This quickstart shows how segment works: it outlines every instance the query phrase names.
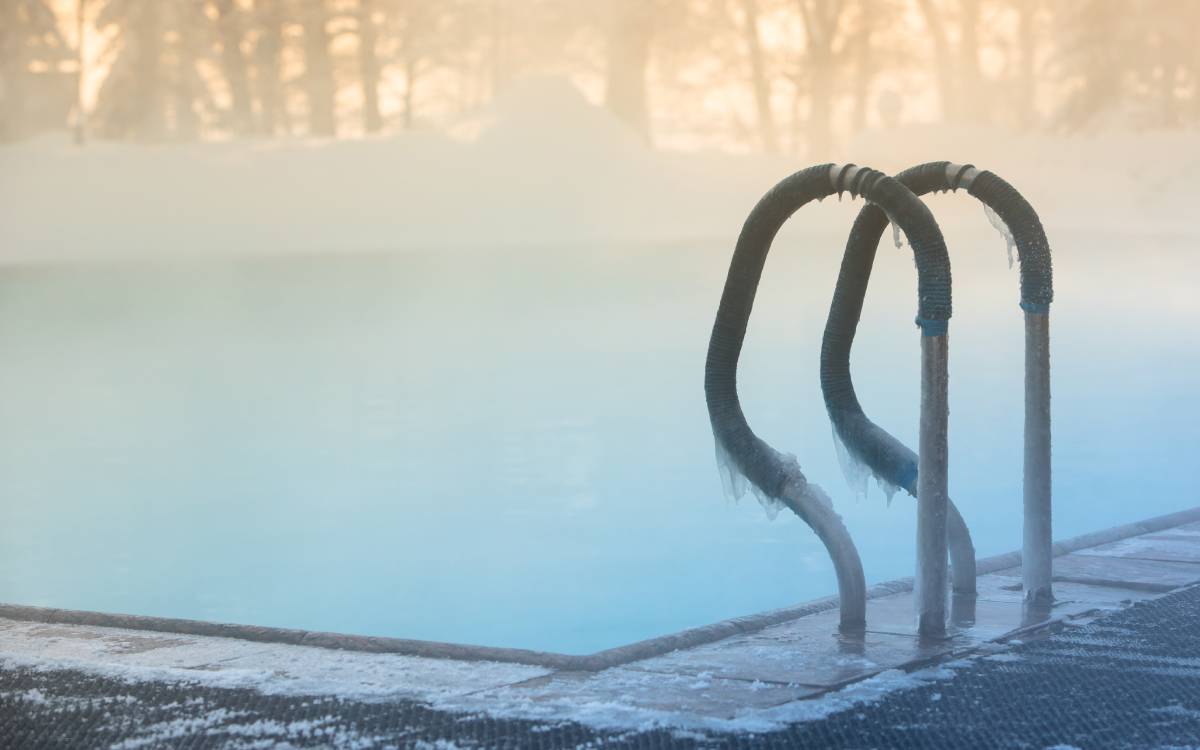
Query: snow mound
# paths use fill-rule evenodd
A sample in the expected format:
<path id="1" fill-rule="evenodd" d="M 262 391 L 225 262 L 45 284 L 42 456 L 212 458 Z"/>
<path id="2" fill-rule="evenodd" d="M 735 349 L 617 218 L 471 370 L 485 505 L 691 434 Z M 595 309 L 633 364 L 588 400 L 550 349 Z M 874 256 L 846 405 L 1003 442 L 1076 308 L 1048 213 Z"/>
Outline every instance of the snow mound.
<path id="1" fill-rule="evenodd" d="M 529 75 L 513 81 L 492 101 L 482 121 L 477 145 L 487 150 L 508 151 L 526 157 L 541 153 L 572 154 L 584 158 L 623 153 L 628 158 L 644 158 L 647 146 L 641 137 L 606 109 L 590 103 L 570 81 L 561 77 L 545 75 Z"/>

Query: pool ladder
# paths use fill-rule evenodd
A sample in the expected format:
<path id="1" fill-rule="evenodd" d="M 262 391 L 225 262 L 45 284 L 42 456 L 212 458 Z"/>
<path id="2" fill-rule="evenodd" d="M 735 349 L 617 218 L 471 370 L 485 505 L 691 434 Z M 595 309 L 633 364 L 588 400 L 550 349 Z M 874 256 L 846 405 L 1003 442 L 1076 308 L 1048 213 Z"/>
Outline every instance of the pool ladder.
<path id="1" fill-rule="evenodd" d="M 1050 464 L 1049 307 L 1053 295 L 1050 250 L 1040 221 L 1030 205 L 1012 186 L 991 172 L 948 162 L 931 162 L 907 169 L 893 178 L 863 166 L 828 164 L 814 166 L 791 175 L 769 190 L 751 211 L 738 238 L 711 335 L 705 367 L 705 396 L 718 450 L 761 494 L 790 508 L 816 532 L 833 560 L 839 591 L 841 632 L 859 632 L 866 628 L 866 590 L 860 557 L 847 529 L 824 492 L 806 479 L 797 460 L 775 450 L 753 433 L 741 408 L 736 385 L 737 366 L 757 288 L 771 244 L 783 223 L 808 202 L 844 192 L 867 201 L 851 229 L 823 337 L 820 362 L 821 388 L 834 431 L 852 455 L 880 479 L 917 497 L 917 630 L 924 637 L 943 637 L 946 632 L 948 589 L 954 590 L 954 611 L 965 603 L 972 612 L 976 577 L 974 548 L 967 525 L 948 496 L 948 325 L 951 314 L 951 273 L 945 241 L 931 212 L 918 196 L 935 192 L 964 190 L 984 204 L 995 224 L 1008 232 L 1020 260 L 1021 307 L 1025 317 L 1025 377 L 1023 585 L 1028 604 L 1045 608 L 1052 600 L 1052 554 Z M 919 449 L 916 454 L 868 418 L 858 402 L 849 371 L 849 356 L 879 242 L 890 221 L 907 237 L 918 271 L 917 325 L 920 330 L 921 378 Z"/>

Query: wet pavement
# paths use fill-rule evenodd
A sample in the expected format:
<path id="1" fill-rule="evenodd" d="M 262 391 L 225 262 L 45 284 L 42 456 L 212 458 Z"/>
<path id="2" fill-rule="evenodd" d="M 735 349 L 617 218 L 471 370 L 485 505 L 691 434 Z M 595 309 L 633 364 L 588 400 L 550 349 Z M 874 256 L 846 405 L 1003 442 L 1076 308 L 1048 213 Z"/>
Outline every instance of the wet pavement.
<path id="1" fill-rule="evenodd" d="M 916 637 L 912 593 L 903 591 L 869 600 L 867 633 L 855 638 L 836 636 L 837 613 L 830 609 L 705 644 L 595 671 L 336 650 L 299 645 L 0 618 L 0 745 L 7 747 L 784 747 L 1200 747 L 1200 586 L 1200 523 L 1189 523 L 1083 547 L 1055 559 L 1055 606 L 1031 612 L 1022 602 L 1019 568 L 1001 568 L 980 577 L 978 597 L 955 600 L 949 637 L 934 642 Z"/>

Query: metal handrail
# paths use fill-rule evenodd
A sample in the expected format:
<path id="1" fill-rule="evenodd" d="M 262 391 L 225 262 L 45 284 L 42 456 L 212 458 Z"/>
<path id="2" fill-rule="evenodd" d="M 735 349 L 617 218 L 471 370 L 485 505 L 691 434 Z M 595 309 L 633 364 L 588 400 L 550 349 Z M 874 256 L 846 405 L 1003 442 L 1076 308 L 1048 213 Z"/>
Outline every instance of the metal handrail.
<path id="1" fill-rule="evenodd" d="M 1049 245 L 1037 215 L 1027 201 L 1009 184 L 991 172 L 948 162 L 931 162 L 900 172 L 895 178 L 919 196 L 935 191 L 954 191 L 962 188 L 982 202 L 1011 233 L 1009 240 L 1017 248 L 1021 269 L 1021 307 L 1025 312 L 1025 384 L 1023 577 L 1027 600 L 1042 604 L 1052 601 L 1051 578 L 1052 539 L 1051 532 L 1049 342 L 1049 305 L 1052 300 L 1052 274 Z M 917 495 L 918 461 L 914 453 L 867 418 L 858 402 L 849 373 L 849 354 L 879 241 L 886 227 L 888 218 L 880 209 L 868 206 L 858 215 L 848 241 L 822 345 L 821 372 L 825 402 L 836 431 L 849 450 L 886 481 Z M 975 592 L 975 562 L 969 532 L 955 508 L 950 504 L 949 543 L 956 593 Z"/>
<path id="2" fill-rule="evenodd" d="M 846 191 L 879 206 L 910 238 L 918 269 L 918 323 L 922 333 L 922 372 L 921 441 L 918 500 L 920 506 L 918 580 L 920 604 L 919 627 L 923 634 L 944 633 L 946 570 L 946 517 L 947 329 L 951 311 L 949 258 L 940 229 L 926 205 L 901 183 L 877 171 L 852 165 L 824 164 L 793 174 L 768 191 L 752 210 L 738 238 L 710 339 L 705 372 L 705 395 L 717 447 L 765 497 L 782 502 L 811 526 L 831 554 L 838 580 L 842 630 L 861 630 L 865 625 L 865 587 L 860 558 L 847 530 L 824 493 L 807 481 L 796 461 L 784 456 L 756 436 L 747 423 L 737 394 L 736 370 L 752 307 L 770 246 L 782 224 L 804 204 Z"/>

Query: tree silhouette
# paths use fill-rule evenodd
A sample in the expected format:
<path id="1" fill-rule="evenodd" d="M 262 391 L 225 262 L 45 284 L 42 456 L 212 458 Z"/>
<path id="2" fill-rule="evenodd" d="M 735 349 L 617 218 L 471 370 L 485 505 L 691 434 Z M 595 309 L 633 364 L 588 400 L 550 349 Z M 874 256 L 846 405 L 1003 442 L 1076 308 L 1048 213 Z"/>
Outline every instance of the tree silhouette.
<path id="1" fill-rule="evenodd" d="M 0 140 L 7 140 L 20 136 L 37 116 L 37 85 L 43 76 L 34 75 L 32 67 L 36 65 L 45 70 L 53 70 L 63 61 L 73 59 L 73 54 L 60 32 L 55 14 L 46 0 L 3 0 L 0 4 Z"/>
<path id="2" fill-rule="evenodd" d="M 149 141 L 194 138 L 217 110 L 210 86 L 198 68 L 200 61 L 212 59 L 213 45 L 212 27 L 203 3 L 195 0 L 105 0 L 97 17 L 96 27 L 112 34 L 100 61 L 109 70 L 98 92 L 96 106 L 90 120 L 105 137 Z"/>

